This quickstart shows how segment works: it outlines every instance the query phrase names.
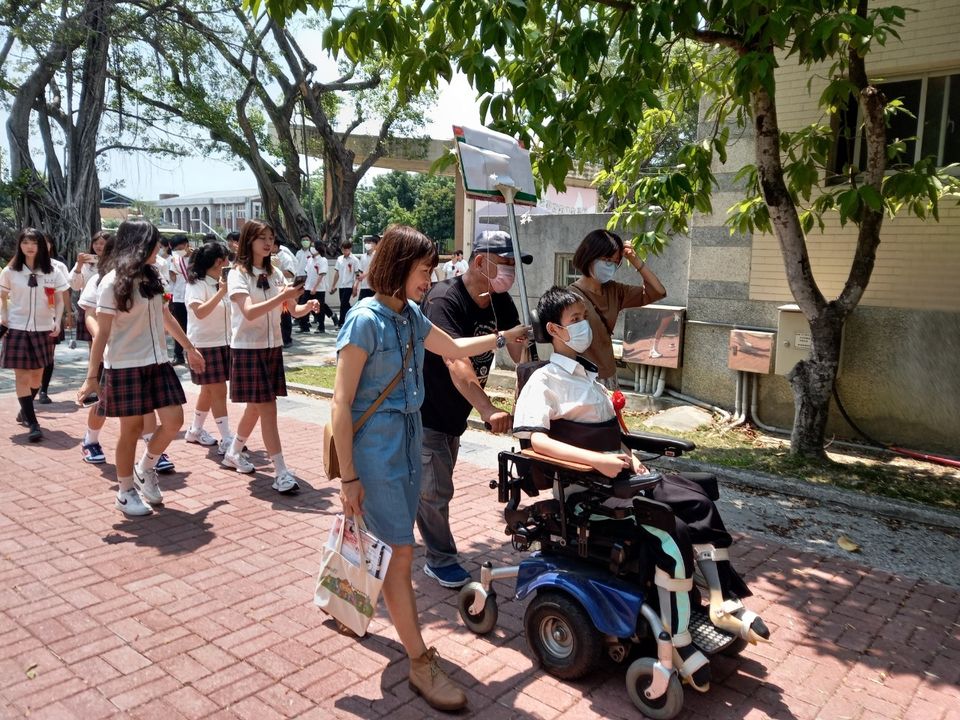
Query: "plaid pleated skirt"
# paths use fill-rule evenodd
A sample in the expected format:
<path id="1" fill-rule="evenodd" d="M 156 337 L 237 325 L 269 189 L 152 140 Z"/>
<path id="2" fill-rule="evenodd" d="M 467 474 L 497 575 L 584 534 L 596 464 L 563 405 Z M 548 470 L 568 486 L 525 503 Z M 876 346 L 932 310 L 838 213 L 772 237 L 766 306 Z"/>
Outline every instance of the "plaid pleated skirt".
<path id="1" fill-rule="evenodd" d="M 205 368 L 203 373 L 197 373 L 191 369 L 191 378 L 193 383 L 198 385 L 215 384 L 226 382 L 230 377 L 231 350 L 228 345 L 218 347 L 198 348 L 205 361 Z"/>
<path id="2" fill-rule="evenodd" d="M 164 407 L 184 404 L 186 400 L 185 395 L 177 375 L 171 364 L 168 362 L 132 368 L 109 368 L 104 370 L 104 378 L 101 388 L 100 403 L 107 417 L 125 417 L 147 414 Z"/>
<path id="3" fill-rule="evenodd" d="M 78 308 L 76 315 L 76 340 L 81 341 L 92 342 L 93 338 L 86 326 L 85 321 L 85 316 L 86 312 L 84 308 Z"/>
<path id="4" fill-rule="evenodd" d="M 233 403 L 264 403 L 271 402 L 279 396 L 287 396 L 283 362 L 282 347 L 263 349 L 231 349 L 230 390 L 230 398 Z"/>
<path id="5" fill-rule="evenodd" d="M 7 369 L 21 369 L 30 370 L 43 368 L 53 362 L 55 338 L 50 338 L 49 332 L 39 332 L 18 330 L 10 328 L 3 338 L 2 347 L 0 351 L 0 366 Z"/>

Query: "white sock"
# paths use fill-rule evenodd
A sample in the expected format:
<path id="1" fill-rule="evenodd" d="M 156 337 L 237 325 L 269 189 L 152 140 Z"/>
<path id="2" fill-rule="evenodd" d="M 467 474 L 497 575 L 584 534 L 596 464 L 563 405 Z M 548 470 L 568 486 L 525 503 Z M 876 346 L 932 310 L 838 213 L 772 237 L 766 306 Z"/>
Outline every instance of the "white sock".
<path id="1" fill-rule="evenodd" d="M 277 475 L 287 470 L 283 457 L 282 452 L 271 456 Z"/>
<path id="2" fill-rule="evenodd" d="M 87 445 L 98 442 L 100 431 L 99 429 L 93 429 L 88 427 L 86 430 L 83 442 L 83 444 Z"/>
<path id="3" fill-rule="evenodd" d="M 246 438 L 243 438 L 238 435 L 234 437 L 234 438 L 228 451 L 228 454 L 232 456 L 239 456 L 241 453 L 246 441 Z"/>
<path id="4" fill-rule="evenodd" d="M 122 490 L 125 485 L 129 489 L 133 489 L 133 476 L 125 477 L 118 477 L 118 497 L 124 495 L 122 494 L 130 490 Z"/>
<path id="5" fill-rule="evenodd" d="M 140 470 L 149 470 L 155 468 L 160 455 L 152 455 L 147 448 L 144 452 L 139 463 Z"/>
<path id="6" fill-rule="evenodd" d="M 209 411 L 202 411 L 195 410 L 192 424 L 190 428 L 191 432 L 199 432 L 202 428 Z"/>
<path id="7" fill-rule="evenodd" d="M 215 423 L 221 436 L 221 438 L 225 440 L 231 437 L 231 433 L 229 423 L 229 417 L 225 415 L 225 416 L 219 418 L 215 418 Z"/>

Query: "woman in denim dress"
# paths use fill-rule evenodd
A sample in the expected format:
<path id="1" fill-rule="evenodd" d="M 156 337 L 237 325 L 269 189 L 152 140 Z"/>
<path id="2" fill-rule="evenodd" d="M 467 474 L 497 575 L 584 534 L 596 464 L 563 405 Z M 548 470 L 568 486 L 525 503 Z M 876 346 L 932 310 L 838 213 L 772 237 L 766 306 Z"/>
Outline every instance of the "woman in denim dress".
<path id="1" fill-rule="evenodd" d="M 507 332 L 455 340 L 429 322 L 416 305 L 431 286 L 431 273 L 439 260 L 432 241 L 411 227 L 395 225 L 386 230 L 367 274 L 375 296 L 358 302 L 347 315 L 337 340 L 338 362 L 332 413 L 333 432 L 342 474 L 340 495 L 345 516 L 362 515 L 370 531 L 392 547 L 393 553 L 383 587 L 384 601 L 411 662 L 409 686 L 435 708 L 449 712 L 466 706 L 466 697 L 439 667 L 435 648 L 426 649 L 420 630 L 411 576 L 414 537 L 413 530 L 420 495 L 422 430 L 419 411 L 423 400 L 423 348 L 452 359 L 482 354 L 510 342 L 526 342 L 528 327 L 519 325 Z M 370 407 L 402 367 L 401 380 L 353 438 L 351 425 Z M 412 350 L 404 364 L 407 347 L 412 342 Z"/>

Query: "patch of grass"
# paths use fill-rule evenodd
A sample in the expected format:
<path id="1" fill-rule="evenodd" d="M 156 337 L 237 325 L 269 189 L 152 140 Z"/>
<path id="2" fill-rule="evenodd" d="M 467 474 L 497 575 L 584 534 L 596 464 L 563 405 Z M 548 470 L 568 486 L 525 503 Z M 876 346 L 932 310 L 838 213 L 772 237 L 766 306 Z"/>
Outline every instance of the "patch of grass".
<path id="1" fill-rule="evenodd" d="M 514 407 L 513 399 L 498 395 L 493 395 L 491 399 L 493 404 L 499 409 L 512 414 Z M 470 417 L 477 419 L 481 418 L 479 414 L 475 409 L 471 410 Z"/>
<path id="2" fill-rule="evenodd" d="M 785 439 L 761 434 L 749 428 L 727 429 L 713 427 L 687 433 L 669 433 L 696 443 L 697 448 L 689 458 L 717 466 L 756 471 L 812 483 L 829 485 L 875 495 L 916 502 L 951 510 L 960 509 L 960 472 L 951 468 L 905 458 L 886 451 L 859 451 L 853 448 L 827 447 L 828 461 L 822 462 L 794 457 L 789 453 L 789 442 Z M 660 432 L 655 428 L 645 428 L 642 415 L 630 414 L 626 423 L 633 429 Z"/>
<path id="3" fill-rule="evenodd" d="M 288 381 L 301 384 L 333 389 L 336 375 L 336 366 L 304 366 L 293 369 L 287 370 L 286 377 Z"/>

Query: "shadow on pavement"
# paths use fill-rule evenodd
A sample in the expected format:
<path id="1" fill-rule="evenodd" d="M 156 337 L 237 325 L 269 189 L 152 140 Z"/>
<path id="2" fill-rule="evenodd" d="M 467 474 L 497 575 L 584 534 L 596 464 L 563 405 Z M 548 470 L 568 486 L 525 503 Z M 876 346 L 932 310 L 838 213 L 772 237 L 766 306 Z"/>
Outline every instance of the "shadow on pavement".
<path id="1" fill-rule="evenodd" d="M 230 504 L 225 499 L 214 502 L 206 508 L 195 513 L 189 513 L 178 509 L 159 506 L 154 508 L 154 514 L 139 518 L 125 519 L 113 526 L 114 532 L 103 537 L 103 542 L 109 544 L 132 543 L 137 546 L 154 548 L 161 555 L 178 555 L 192 552 L 211 542 L 216 535 L 212 530 L 212 525 L 207 519 L 210 512 L 223 505 Z"/>

